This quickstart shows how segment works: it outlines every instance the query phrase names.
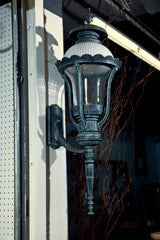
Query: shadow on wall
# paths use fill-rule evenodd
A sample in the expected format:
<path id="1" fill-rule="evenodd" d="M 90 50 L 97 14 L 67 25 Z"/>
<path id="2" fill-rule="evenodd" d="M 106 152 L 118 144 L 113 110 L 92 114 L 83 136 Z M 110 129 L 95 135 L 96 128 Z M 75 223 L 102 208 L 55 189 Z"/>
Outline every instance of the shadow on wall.
<path id="1" fill-rule="evenodd" d="M 49 33 L 42 27 L 36 27 L 37 51 L 37 67 L 38 71 L 37 80 L 38 90 L 37 97 L 38 107 L 37 111 L 38 117 L 38 134 L 39 138 L 38 141 L 40 153 L 39 153 L 39 159 L 42 160 L 41 162 L 45 163 L 46 171 L 46 240 L 50 240 L 50 200 L 51 190 L 50 183 L 51 167 L 55 162 L 57 158 L 56 150 L 49 151 L 49 147 L 46 144 L 46 106 L 52 104 L 52 103 L 61 104 L 60 98 L 62 97 L 60 93 L 61 89 L 64 84 L 63 80 L 57 69 L 55 65 L 57 58 L 55 57 L 55 53 L 54 48 L 59 46 L 58 41 L 54 37 L 54 36 Z"/>
<path id="2" fill-rule="evenodd" d="M 49 77 L 49 72 L 48 62 L 50 62 L 53 64 L 55 64 L 57 60 L 57 59 L 55 56 L 55 52 L 53 48 L 53 46 L 58 46 L 58 42 L 54 37 L 54 36 L 49 33 L 43 28 L 39 26 L 37 27 L 36 28 L 36 33 L 38 36 L 38 40 L 39 40 L 37 44 L 37 59 L 38 75 L 42 75 L 40 76 L 44 77 L 44 73 L 45 74 L 45 78 L 46 82 L 49 82 L 49 79 L 47 78 L 46 77 Z M 44 62 L 43 58 L 45 58 L 46 62 L 45 63 L 45 73 L 44 72 L 44 68 L 43 64 Z M 41 72 L 42 69 L 43 72 Z M 40 70 L 40 73 L 39 71 Z"/>
<path id="3" fill-rule="evenodd" d="M 53 49 L 52 45 L 57 46 L 58 46 L 58 43 L 54 36 L 49 33 L 43 28 L 39 26 L 37 27 L 36 28 L 36 32 L 38 40 L 36 44 L 37 46 L 37 64 L 38 74 L 37 78 L 38 90 L 38 102 L 39 110 L 38 108 L 39 121 L 39 125 L 38 134 L 42 144 L 43 148 L 42 152 L 41 153 L 41 158 L 46 164 L 48 160 L 49 162 L 49 167 L 53 164 L 56 159 L 56 151 L 52 151 L 52 157 L 53 158 L 49 159 L 49 153 L 47 154 L 45 146 L 46 146 L 46 117 L 44 109 L 45 109 L 48 104 L 49 100 L 49 92 L 50 86 L 48 85 L 51 85 L 51 89 L 53 84 L 50 80 L 49 77 L 50 76 L 49 71 L 51 70 L 48 65 L 50 61 L 52 63 L 53 71 L 55 70 L 55 64 L 57 60 L 56 56 L 55 58 L 55 53 Z M 45 63 L 44 61 L 45 58 Z"/>

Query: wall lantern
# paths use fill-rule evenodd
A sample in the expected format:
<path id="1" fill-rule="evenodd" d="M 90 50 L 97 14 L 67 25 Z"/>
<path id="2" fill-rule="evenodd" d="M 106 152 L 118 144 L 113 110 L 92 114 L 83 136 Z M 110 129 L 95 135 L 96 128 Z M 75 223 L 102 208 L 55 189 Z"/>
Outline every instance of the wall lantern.
<path id="1" fill-rule="evenodd" d="M 90 24 L 92 20 L 92 15 L 89 10 L 89 14 L 86 15 L 86 24 L 72 30 L 70 34 L 71 38 L 76 40 L 75 44 L 68 49 L 61 61 L 57 61 L 56 65 L 59 71 L 62 75 L 65 81 L 68 92 L 68 104 L 70 119 L 73 125 L 76 129 L 78 133 L 75 140 L 78 145 L 74 146 L 63 137 L 63 126 L 62 109 L 55 104 L 47 107 L 47 144 L 54 149 L 64 146 L 67 150 L 78 153 L 85 153 L 85 171 L 86 177 L 88 206 L 90 215 L 94 214 L 93 209 L 93 196 L 94 174 L 94 146 L 99 144 L 102 140 L 102 137 L 99 131 L 101 127 L 106 121 L 109 113 L 110 103 L 110 97 L 111 83 L 114 75 L 121 65 L 120 59 L 115 59 L 109 49 L 101 44 L 101 41 L 107 38 L 107 34 L 104 29 Z"/>

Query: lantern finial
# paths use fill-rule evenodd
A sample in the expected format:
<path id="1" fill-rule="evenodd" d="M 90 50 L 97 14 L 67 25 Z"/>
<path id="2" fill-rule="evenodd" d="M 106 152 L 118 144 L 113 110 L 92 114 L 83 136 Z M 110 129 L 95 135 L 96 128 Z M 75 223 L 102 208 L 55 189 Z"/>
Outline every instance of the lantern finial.
<path id="1" fill-rule="evenodd" d="M 92 15 L 91 10 L 92 9 L 88 8 L 88 12 L 85 16 L 85 20 L 88 25 L 92 22 L 93 18 L 93 13 Z"/>

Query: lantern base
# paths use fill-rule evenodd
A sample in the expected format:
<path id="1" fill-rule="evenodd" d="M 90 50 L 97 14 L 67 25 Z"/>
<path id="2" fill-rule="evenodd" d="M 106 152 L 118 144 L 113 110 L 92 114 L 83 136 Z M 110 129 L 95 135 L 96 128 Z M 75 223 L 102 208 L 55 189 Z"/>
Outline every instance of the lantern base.
<path id="1" fill-rule="evenodd" d="M 102 116 L 103 112 L 103 105 L 99 104 L 87 104 L 83 105 L 84 107 L 84 114 L 87 119 L 88 115 L 90 119 L 91 117 L 97 119 L 97 120 Z M 80 118 L 79 114 L 79 110 L 78 106 L 75 106 L 73 107 L 72 108 L 73 115 L 79 122 Z"/>
<path id="2" fill-rule="evenodd" d="M 72 152 L 79 153 L 85 153 L 85 169 L 87 188 L 88 210 L 89 210 L 88 215 L 93 215 L 94 214 L 93 209 L 94 202 L 93 201 L 93 195 L 94 175 L 94 146 L 99 144 L 102 140 L 102 135 L 98 132 L 97 119 L 89 114 L 86 121 L 79 121 L 79 124 L 78 124 L 80 132 L 78 134 L 76 138 L 77 146 L 73 145 L 69 142 L 63 137 L 63 114 L 62 110 L 58 105 L 54 104 L 47 107 L 47 117 L 46 121 L 47 125 L 47 144 L 53 148 L 53 149 L 57 149 L 61 146 L 63 146 L 68 150 Z"/>
<path id="3" fill-rule="evenodd" d="M 100 133 L 98 132 L 91 132 L 83 131 L 85 132 L 81 132 L 77 135 L 76 140 L 77 144 L 80 146 L 94 146 L 100 144 L 101 140 L 102 142 L 102 137 Z"/>

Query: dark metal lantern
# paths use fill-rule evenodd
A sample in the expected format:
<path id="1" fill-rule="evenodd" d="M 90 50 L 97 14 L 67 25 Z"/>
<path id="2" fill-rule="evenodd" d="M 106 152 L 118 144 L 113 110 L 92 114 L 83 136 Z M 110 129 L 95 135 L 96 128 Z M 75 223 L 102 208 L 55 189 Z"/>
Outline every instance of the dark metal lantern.
<path id="1" fill-rule="evenodd" d="M 109 113 L 110 103 L 110 97 L 111 83 L 114 75 L 121 65 L 120 59 L 115 59 L 109 49 L 102 45 L 100 42 L 107 38 L 107 33 L 99 27 L 90 24 L 90 20 L 86 25 L 81 26 L 72 30 L 70 34 L 71 38 L 76 40 L 75 45 L 68 49 L 61 61 L 57 61 L 56 65 L 65 80 L 68 92 L 68 99 L 70 120 L 78 132 L 76 139 L 77 146 L 71 145 L 63 136 L 62 113 L 62 109 L 55 105 L 47 106 L 47 141 L 48 145 L 55 149 L 61 146 L 65 147 L 70 151 L 81 153 L 85 153 L 86 160 L 85 161 L 85 170 L 88 194 L 88 206 L 89 210 L 88 214 L 93 214 L 93 196 L 94 174 L 94 146 L 98 144 L 102 141 L 102 137 L 99 132 L 100 128 L 106 121 Z"/>

